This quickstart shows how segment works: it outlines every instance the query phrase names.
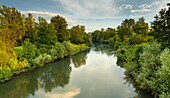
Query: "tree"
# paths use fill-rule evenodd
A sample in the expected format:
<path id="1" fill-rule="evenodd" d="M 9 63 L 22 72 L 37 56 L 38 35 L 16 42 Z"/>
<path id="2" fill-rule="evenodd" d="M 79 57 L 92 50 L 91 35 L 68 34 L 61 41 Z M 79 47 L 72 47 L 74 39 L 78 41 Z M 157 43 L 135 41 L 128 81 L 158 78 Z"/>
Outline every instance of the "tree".
<path id="1" fill-rule="evenodd" d="M 139 18 L 139 22 L 138 20 L 133 27 L 134 32 L 137 34 L 142 34 L 142 36 L 146 36 L 148 33 L 149 27 L 147 22 L 146 24 L 144 20 L 146 20 L 142 17 L 143 18 Z"/>
<path id="2" fill-rule="evenodd" d="M 85 28 L 85 26 L 84 26 L 76 25 L 78 26 L 73 26 L 70 30 L 71 38 L 71 42 L 75 43 L 76 44 L 80 44 L 84 42 Z"/>
<path id="3" fill-rule="evenodd" d="M 55 44 L 57 41 L 57 35 L 56 37 L 55 32 L 54 28 L 55 28 L 53 24 L 52 23 L 48 24 L 46 20 L 44 18 L 40 17 L 39 16 L 39 21 L 37 31 L 38 29 L 37 33 L 36 40 L 38 43 L 39 44 L 56 45 Z"/>
<path id="4" fill-rule="evenodd" d="M 16 44 L 17 40 L 23 39 L 22 38 L 24 35 L 25 31 L 25 27 L 24 20 L 23 21 L 24 16 L 22 16 L 20 12 L 13 7 L 12 8 L 4 6 L 3 4 L 1 9 L 1 6 L 0 9 L 0 36 L 4 36 L 3 37 L 7 44 L 8 45 L 12 47 Z"/>
<path id="5" fill-rule="evenodd" d="M 164 9 L 161 9 L 160 13 L 159 11 L 159 15 L 156 15 L 154 18 L 156 19 L 152 22 L 151 23 L 151 28 L 154 30 L 150 33 L 153 37 L 154 36 L 155 39 L 157 39 L 157 41 L 162 43 L 163 47 L 165 47 L 170 46 L 170 8 L 169 6 L 168 10 Z"/>
<path id="6" fill-rule="evenodd" d="M 53 23 L 56 31 L 57 31 L 56 34 L 58 38 L 58 41 L 62 42 L 69 39 L 68 37 L 69 35 L 69 31 L 68 33 L 66 29 L 68 24 L 67 23 L 67 22 L 64 17 L 58 15 L 56 16 L 51 18 L 51 23 Z"/>

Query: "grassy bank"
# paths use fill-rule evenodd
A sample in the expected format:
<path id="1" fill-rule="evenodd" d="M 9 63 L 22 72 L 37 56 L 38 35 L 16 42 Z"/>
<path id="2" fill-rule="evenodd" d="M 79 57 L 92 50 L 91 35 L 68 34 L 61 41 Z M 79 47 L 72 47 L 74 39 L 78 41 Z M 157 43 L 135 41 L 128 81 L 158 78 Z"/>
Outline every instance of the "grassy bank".
<path id="1" fill-rule="evenodd" d="M 18 61 L 14 61 L 13 59 L 13 63 L 9 63 L 11 67 L 0 67 L 0 81 L 1 83 L 11 79 L 11 77 L 26 71 L 34 69 L 34 68 L 42 66 L 55 60 L 63 58 L 66 56 L 73 55 L 88 48 L 85 44 L 79 44 L 79 45 L 68 42 L 64 42 L 62 43 L 56 42 L 54 46 L 50 46 L 50 47 L 46 45 L 42 45 L 41 48 L 38 49 L 37 46 L 29 42 L 27 42 L 23 45 L 18 47 L 16 47 L 13 49 L 15 54 L 18 58 Z M 12 62 L 11 60 L 8 62 Z M 11 65 L 12 64 L 14 65 Z M 18 65 L 19 64 L 21 65 Z"/>

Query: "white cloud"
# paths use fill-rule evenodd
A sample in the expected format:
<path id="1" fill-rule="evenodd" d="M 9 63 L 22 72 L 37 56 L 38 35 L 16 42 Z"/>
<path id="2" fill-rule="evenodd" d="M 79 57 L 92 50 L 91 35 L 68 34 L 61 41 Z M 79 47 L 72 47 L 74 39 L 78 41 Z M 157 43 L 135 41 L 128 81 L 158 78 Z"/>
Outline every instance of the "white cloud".
<path id="1" fill-rule="evenodd" d="M 143 4 L 138 7 L 140 8 L 150 8 L 152 5 Z"/>
<path id="2" fill-rule="evenodd" d="M 152 10 L 143 8 L 141 9 L 131 10 L 132 13 L 141 12 L 148 12 Z"/>
<path id="3" fill-rule="evenodd" d="M 114 3 L 115 3 L 114 0 L 96 0 L 98 1 L 94 0 L 59 0 L 61 4 L 62 4 L 65 9 L 66 10 L 70 13 L 72 13 L 70 14 L 75 16 L 72 18 L 77 18 L 92 19 L 111 18 L 115 17 L 118 13 L 118 12 L 117 8 L 118 9 Z M 56 0 L 52 0 L 54 1 Z"/>
<path id="4" fill-rule="evenodd" d="M 127 9 L 132 9 L 133 5 L 127 4 L 122 4 L 119 8 L 120 10 Z"/>
<path id="5" fill-rule="evenodd" d="M 152 10 L 150 9 L 154 6 L 156 6 L 160 4 L 162 2 L 158 1 L 155 1 L 157 2 L 153 2 L 153 3 L 149 5 L 147 4 L 143 4 L 139 6 L 140 9 L 131 10 L 132 14 L 133 13 L 140 12 L 138 13 L 148 12 Z"/>
<path id="6" fill-rule="evenodd" d="M 30 13 L 36 16 L 36 17 L 39 16 L 44 17 L 48 17 L 50 20 L 51 17 L 59 15 L 65 18 L 67 22 L 71 25 L 75 25 L 78 21 L 75 21 L 67 18 L 63 15 L 54 13 L 47 12 L 33 11 L 21 11 L 22 14 L 26 14 Z M 46 21 L 51 22 L 49 20 Z"/>

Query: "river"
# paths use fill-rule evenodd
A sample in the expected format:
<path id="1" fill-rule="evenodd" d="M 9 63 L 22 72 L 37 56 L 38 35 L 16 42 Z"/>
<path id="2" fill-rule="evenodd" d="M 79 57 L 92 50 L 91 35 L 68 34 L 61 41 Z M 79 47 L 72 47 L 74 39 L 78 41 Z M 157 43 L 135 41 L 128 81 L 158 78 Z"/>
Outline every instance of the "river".
<path id="1" fill-rule="evenodd" d="M 91 48 L 85 51 L 79 53 L 75 55 L 61 59 L 51 63 L 39 68 L 23 73 L 12 78 L 10 81 L 0 84 L 0 98 L 132 98 L 136 96 L 139 98 L 153 98 L 150 94 L 140 89 L 134 84 L 132 79 L 125 75 L 124 74 L 125 69 L 117 65 L 117 58 L 114 53 L 113 49 L 107 45 L 103 44 L 94 44 Z"/>

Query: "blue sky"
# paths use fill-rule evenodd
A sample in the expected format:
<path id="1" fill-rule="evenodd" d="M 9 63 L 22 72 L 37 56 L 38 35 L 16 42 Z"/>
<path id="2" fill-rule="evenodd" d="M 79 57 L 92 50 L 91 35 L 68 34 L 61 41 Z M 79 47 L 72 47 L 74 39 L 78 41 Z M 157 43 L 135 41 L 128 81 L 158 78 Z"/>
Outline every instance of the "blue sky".
<path id="1" fill-rule="evenodd" d="M 163 8 L 167 8 L 167 4 L 169 0 L 0 0 L 0 5 L 4 5 L 17 8 L 23 14 L 27 15 L 28 13 L 32 13 L 36 19 L 40 16 L 44 17 L 49 22 L 51 17 L 59 14 L 66 18 L 67 21 L 69 25 L 69 28 L 73 26 L 78 24 L 87 26 L 86 27 L 86 32 L 92 31 L 96 29 L 98 29 L 110 27 L 115 28 L 125 19 L 133 18 L 137 21 L 140 17 L 144 17 L 146 20 L 146 22 L 150 22 L 153 21 L 155 15 Z"/>

